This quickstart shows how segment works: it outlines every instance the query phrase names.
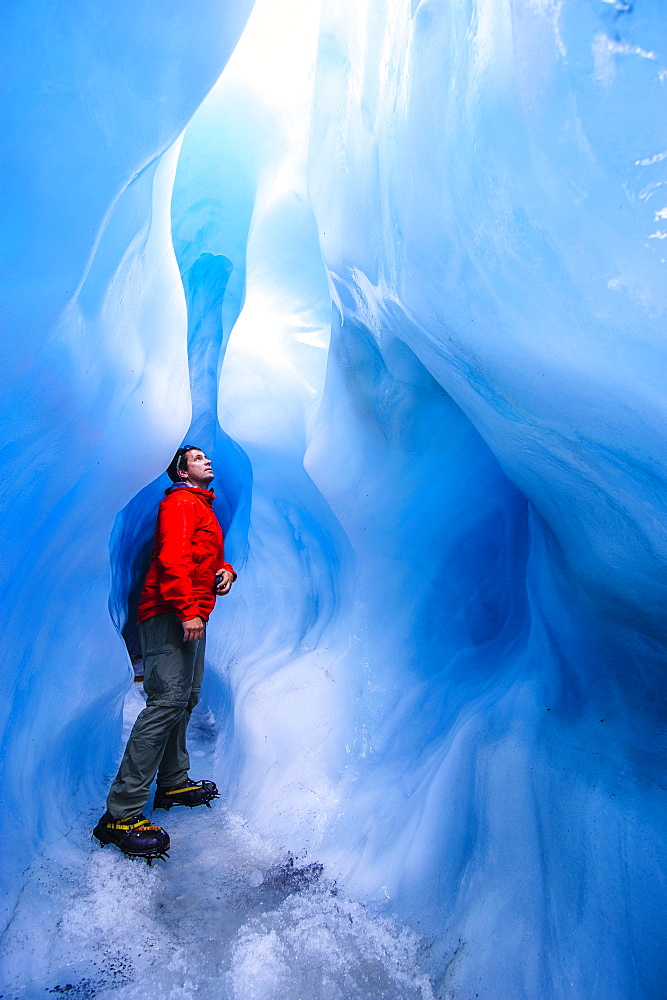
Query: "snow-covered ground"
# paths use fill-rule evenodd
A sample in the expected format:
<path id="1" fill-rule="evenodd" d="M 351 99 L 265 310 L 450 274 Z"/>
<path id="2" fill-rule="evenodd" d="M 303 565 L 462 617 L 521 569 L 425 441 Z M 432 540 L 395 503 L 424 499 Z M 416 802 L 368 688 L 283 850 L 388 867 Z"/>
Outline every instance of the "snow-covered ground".
<path id="1" fill-rule="evenodd" d="M 172 845 L 170 860 L 151 865 L 124 856 L 112 846 L 101 850 L 89 835 L 98 815 L 81 817 L 81 826 L 33 862 L 10 926 L 2 941 L 3 971 L 0 997 L 31 1000 L 60 995 L 79 1000 L 101 996 L 123 1000 L 337 1000 L 430 1000 L 435 994 L 424 970 L 424 945 L 414 933 L 348 897 L 313 858 L 296 857 L 283 847 L 259 837 L 219 799 L 211 808 L 158 810 L 152 818 L 169 830 Z M 215 721 L 207 710 L 196 709 L 188 732 L 193 776 L 216 776 L 226 763 L 217 754 Z M 135 684 L 126 697 L 123 740 L 143 702 L 140 685 Z"/>

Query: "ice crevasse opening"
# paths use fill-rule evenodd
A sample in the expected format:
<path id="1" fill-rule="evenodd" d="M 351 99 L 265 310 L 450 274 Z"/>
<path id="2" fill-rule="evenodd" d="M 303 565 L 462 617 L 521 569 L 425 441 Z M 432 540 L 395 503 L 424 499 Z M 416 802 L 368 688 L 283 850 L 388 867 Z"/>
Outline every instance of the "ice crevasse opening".
<path id="1" fill-rule="evenodd" d="M 36 0 L 5 14 L 9 56 L 5 96 L 3 453 L 2 505 L 5 696 L 2 703 L 6 927 L 2 977 L 7 995 L 31 997 L 68 986 L 78 995 L 259 998 L 428 998 L 659 1000 L 665 983 L 665 254 L 667 230 L 667 28 L 659 0 L 362 0 L 176 3 L 54 5 Z M 132 609 L 169 458 L 184 439 L 197 440 L 214 458 L 219 515 L 239 583 L 211 617 L 205 696 L 192 725 L 196 760 L 214 769 L 224 800 L 215 817 L 175 817 L 170 864 L 158 872 L 93 853 L 88 838 L 121 750 L 123 700 L 128 724 L 139 705 L 120 631 L 132 642 Z M 288 854 L 324 867 L 319 880 L 284 874 Z"/>

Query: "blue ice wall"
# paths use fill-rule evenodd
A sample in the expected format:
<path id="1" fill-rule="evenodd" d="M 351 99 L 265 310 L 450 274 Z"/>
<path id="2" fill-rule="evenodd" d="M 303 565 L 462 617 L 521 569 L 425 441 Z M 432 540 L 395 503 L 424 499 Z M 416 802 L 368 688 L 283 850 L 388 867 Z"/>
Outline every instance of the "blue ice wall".
<path id="1" fill-rule="evenodd" d="M 130 681 L 126 655 L 108 613 L 122 626 L 173 447 L 192 432 L 213 453 L 230 557 L 243 571 L 230 599 L 217 608 L 209 630 L 209 699 L 225 735 L 224 766 L 216 776 L 231 810 L 290 849 L 315 851 L 343 892 L 420 930 L 434 995 L 526 1000 L 656 1000 L 664 994 L 664 530 L 665 115 L 665 22 L 658 1 L 326 0 L 321 4 L 262 0 L 219 81 L 248 8 L 152 3 L 109 15 L 101 6 L 28 4 L 5 18 L 16 42 L 9 118 L 12 186 L 7 269 L 13 287 L 3 430 L 4 605 L 7 676 L 3 842 L 17 845 L 5 870 L 11 904 L 33 850 L 94 815 L 119 748 L 119 704 Z M 270 983 L 269 926 L 257 952 Z"/>
<path id="2" fill-rule="evenodd" d="M 180 133 L 224 67 L 249 13 L 251 3 L 222 4 L 197 0 L 196 12 L 178 2 L 109 5 L 97 2 L 56 4 L 34 0 L 3 9 L 5 60 L 3 116 L 3 346 L 2 443 L 7 472 L 2 485 L 2 537 L 3 659 L 7 693 L 2 706 L 3 802 L 1 840 L 10 849 L 1 874 L 12 891 L 2 896 L 12 908 L 17 880 L 43 836 L 53 838 L 70 829 L 82 801 L 98 800 L 118 749 L 119 702 L 127 686 L 128 660 L 109 617 L 109 537 L 117 514 L 137 492 L 159 474 L 190 423 L 185 298 L 172 248 L 169 203 Z"/>
<path id="3" fill-rule="evenodd" d="M 664 743 L 665 537 L 664 499 L 665 149 L 665 21 L 658 3 L 324 3 L 314 106 L 309 189 L 341 319 L 332 339 L 333 370 L 309 467 L 358 546 L 372 544 L 369 531 L 391 488 L 393 514 L 404 489 L 421 539 L 381 516 L 374 558 L 385 558 L 395 528 L 404 536 L 410 571 L 381 574 L 374 594 L 390 612 L 392 638 L 403 602 L 389 593 L 396 578 L 412 595 L 431 592 L 416 616 L 413 675 L 398 673 L 392 723 L 369 690 L 381 749 L 365 778 L 366 871 L 396 870 L 392 886 L 406 909 L 423 899 L 424 927 L 440 940 L 447 983 L 470 996 L 660 996 L 664 980 L 664 797 L 659 764 Z M 407 481 L 392 435 L 419 424 L 419 408 L 389 404 L 388 382 L 377 374 L 395 356 L 414 355 L 480 432 L 507 476 L 529 502 L 524 520 L 511 520 L 512 501 L 497 483 L 498 468 L 479 469 L 456 516 Z M 365 417 L 357 468 L 367 470 L 369 453 L 386 454 L 385 478 L 370 500 L 371 513 L 351 500 L 342 460 L 333 470 L 320 457 L 344 438 L 341 397 L 346 394 Z M 380 449 L 369 440 L 368 410 L 384 438 Z M 507 538 L 514 562 L 496 555 Z M 423 523 L 443 532 L 435 547 Z M 509 605 L 498 599 L 504 586 L 513 594 Z M 462 482 L 450 461 L 443 472 Z M 477 580 L 466 600 L 465 577 Z"/>

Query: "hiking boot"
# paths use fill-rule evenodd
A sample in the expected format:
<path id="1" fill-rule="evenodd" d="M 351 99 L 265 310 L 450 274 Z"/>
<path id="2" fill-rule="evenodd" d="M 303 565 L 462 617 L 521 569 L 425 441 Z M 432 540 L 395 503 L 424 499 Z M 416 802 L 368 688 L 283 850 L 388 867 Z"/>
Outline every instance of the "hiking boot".
<path id="1" fill-rule="evenodd" d="M 145 858 L 149 866 L 155 858 L 164 859 L 170 847 L 169 835 L 161 827 L 153 825 L 141 814 L 125 819 L 114 819 L 108 811 L 101 818 L 93 831 L 93 835 L 100 843 L 101 847 L 111 844 L 115 844 L 125 855 Z"/>
<path id="2" fill-rule="evenodd" d="M 203 804 L 210 808 L 210 801 L 220 796 L 214 781 L 205 780 L 194 782 L 187 778 L 176 786 L 168 787 L 157 787 L 153 805 L 154 810 L 159 808 L 169 810 L 172 806 L 181 805 L 193 808 Z"/>

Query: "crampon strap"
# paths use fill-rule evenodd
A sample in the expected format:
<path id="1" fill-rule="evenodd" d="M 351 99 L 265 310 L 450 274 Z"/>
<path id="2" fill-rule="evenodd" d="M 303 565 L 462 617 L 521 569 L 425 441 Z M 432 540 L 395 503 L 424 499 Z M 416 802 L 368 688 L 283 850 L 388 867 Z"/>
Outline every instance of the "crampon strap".
<path id="1" fill-rule="evenodd" d="M 160 789 L 161 793 L 165 795 L 173 795 L 191 791 L 196 791 L 201 790 L 204 786 L 203 781 L 195 784 L 189 785 L 184 787 L 180 786 L 168 789 Z"/>
<path id="2" fill-rule="evenodd" d="M 123 822 L 123 821 L 106 824 L 107 828 L 112 829 L 127 830 L 131 832 L 138 831 L 142 832 L 152 830 L 161 831 L 162 827 L 151 825 L 147 819 L 144 819 L 136 822 Z"/>

